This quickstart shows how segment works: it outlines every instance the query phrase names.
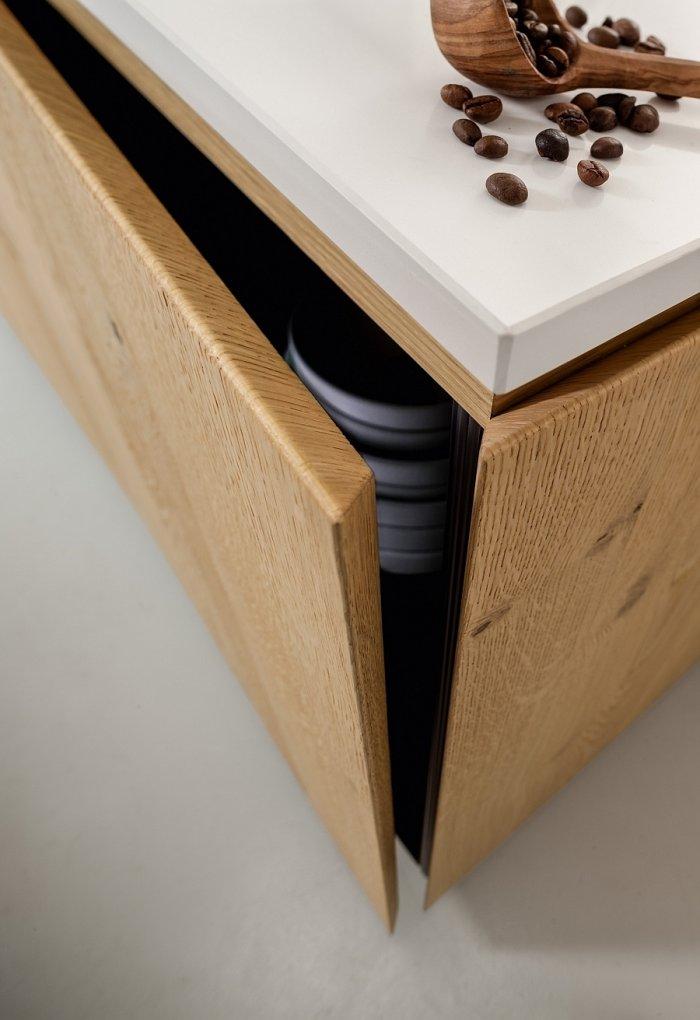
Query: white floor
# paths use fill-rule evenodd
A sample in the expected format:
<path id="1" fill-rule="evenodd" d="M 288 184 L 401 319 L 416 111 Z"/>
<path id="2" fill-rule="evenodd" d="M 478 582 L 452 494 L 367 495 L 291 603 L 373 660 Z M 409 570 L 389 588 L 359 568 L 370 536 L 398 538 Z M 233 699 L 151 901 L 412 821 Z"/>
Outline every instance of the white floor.
<path id="1" fill-rule="evenodd" d="M 520 1020 L 696 1020 L 700 1011 L 700 673 L 697 668 L 471 876 L 427 913 L 422 912 L 423 876 L 399 849 L 401 904 L 396 934 L 385 934 L 223 662 L 174 576 L 125 498 L 28 356 L 0 320 L 0 1015 L 3 1020 L 217 1020 L 221 1018 L 516 1018 Z"/>

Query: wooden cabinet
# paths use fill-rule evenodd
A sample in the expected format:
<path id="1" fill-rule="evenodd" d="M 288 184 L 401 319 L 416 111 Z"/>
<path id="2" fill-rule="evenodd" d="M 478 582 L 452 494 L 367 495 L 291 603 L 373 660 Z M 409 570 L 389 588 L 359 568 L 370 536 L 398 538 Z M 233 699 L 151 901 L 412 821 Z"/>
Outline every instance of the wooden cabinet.
<path id="1" fill-rule="evenodd" d="M 185 166 L 158 166 L 157 146 L 142 173 L 129 160 L 6 6 L 0 5 L 0 305 L 106 459 L 154 532 L 291 766 L 382 918 L 391 927 L 397 906 L 374 485 L 370 469 L 290 369 L 244 306 L 235 275 L 251 249 L 265 242 L 237 219 L 210 258 L 199 236 Z M 434 674 L 441 678 L 425 824 L 424 857 L 431 901 L 474 865 L 683 671 L 700 651 L 700 497 L 697 478 L 700 449 L 700 312 L 692 310 L 491 419 L 488 401 L 464 400 L 485 430 L 473 468 L 464 468 L 445 579 L 446 652 Z M 27 3 L 26 27 L 41 23 L 58 47 L 47 4 Z M 140 68 L 103 32 L 100 48 L 137 79 Z M 453 394 L 464 392 L 451 376 L 451 362 L 427 359 L 432 375 Z M 339 281 L 347 285 L 326 248 L 309 254 Z M 256 279 L 252 304 L 276 297 L 269 281 Z M 271 192 L 254 180 L 247 190 L 268 213 Z M 221 246 L 240 251 L 228 280 Z M 366 305 L 382 326 L 392 310 L 376 311 L 375 295 Z M 137 133 L 129 145 L 154 144 Z M 303 227 L 291 217 L 291 236 Z"/>

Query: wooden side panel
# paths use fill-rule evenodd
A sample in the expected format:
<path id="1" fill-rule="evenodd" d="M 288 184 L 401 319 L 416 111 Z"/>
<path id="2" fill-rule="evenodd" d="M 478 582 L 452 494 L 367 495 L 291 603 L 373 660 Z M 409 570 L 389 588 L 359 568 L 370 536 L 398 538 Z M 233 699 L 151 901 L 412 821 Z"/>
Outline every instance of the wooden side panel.
<path id="1" fill-rule="evenodd" d="M 472 532 L 429 881 L 429 903 L 478 862 L 692 664 L 700 650 L 700 314 L 696 310 L 493 421 L 486 429 L 480 458 Z"/>
<path id="2" fill-rule="evenodd" d="M 0 305 L 95 442 L 160 541 L 315 806 L 387 925 L 393 924 L 396 896 L 372 474 L 5 8 L 0 6 Z"/>

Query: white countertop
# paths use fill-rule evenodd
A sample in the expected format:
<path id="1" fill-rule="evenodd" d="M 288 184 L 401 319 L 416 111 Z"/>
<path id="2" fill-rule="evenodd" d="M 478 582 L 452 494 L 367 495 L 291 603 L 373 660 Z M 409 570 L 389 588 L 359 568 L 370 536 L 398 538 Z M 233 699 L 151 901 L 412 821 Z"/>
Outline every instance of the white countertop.
<path id="1" fill-rule="evenodd" d="M 496 393 L 510 391 L 700 291 L 700 100 L 659 104 L 663 126 L 651 137 L 617 129 L 627 151 L 600 192 L 578 183 L 575 167 L 597 135 L 573 140 L 568 164 L 553 164 L 536 156 L 533 136 L 548 124 L 540 113 L 549 100 L 505 100 L 504 116 L 486 129 L 508 138 L 511 153 L 498 163 L 481 159 L 454 138 L 450 126 L 458 114 L 439 101 L 440 85 L 460 79 L 441 56 L 432 37 L 428 0 L 111 0 L 81 0 L 86 6 L 422 325 L 481 382 Z M 645 30 L 665 39 L 670 55 L 700 59 L 700 18 L 692 0 L 659 6 L 654 0 L 636 0 L 632 13 Z M 484 190 L 484 180 L 494 171 L 514 171 L 529 184 L 530 201 L 518 210 L 499 205 Z M 607 0 L 586 3 L 593 23 L 608 14 Z"/>

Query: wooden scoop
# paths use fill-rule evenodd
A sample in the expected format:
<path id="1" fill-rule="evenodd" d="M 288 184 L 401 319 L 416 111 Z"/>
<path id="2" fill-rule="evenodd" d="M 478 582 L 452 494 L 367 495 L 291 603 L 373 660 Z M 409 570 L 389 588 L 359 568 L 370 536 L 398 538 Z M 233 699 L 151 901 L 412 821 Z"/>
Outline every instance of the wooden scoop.
<path id="1" fill-rule="evenodd" d="M 638 52 L 603 48 L 578 39 L 578 51 L 565 73 L 556 78 L 546 77 L 532 64 L 520 45 L 503 0 L 431 0 L 432 23 L 437 43 L 446 59 L 469 79 L 508 95 L 526 97 L 594 87 L 606 87 L 650 91 L 677 97 L 686 96 L 700 98 L 700 63 Z M 558 23 L 565 29 L 571 28 L 550 0 L 534 0 L 529 4 L 546 24 Z"/>

